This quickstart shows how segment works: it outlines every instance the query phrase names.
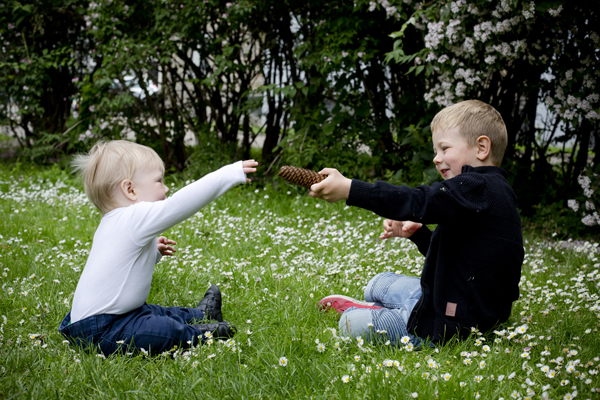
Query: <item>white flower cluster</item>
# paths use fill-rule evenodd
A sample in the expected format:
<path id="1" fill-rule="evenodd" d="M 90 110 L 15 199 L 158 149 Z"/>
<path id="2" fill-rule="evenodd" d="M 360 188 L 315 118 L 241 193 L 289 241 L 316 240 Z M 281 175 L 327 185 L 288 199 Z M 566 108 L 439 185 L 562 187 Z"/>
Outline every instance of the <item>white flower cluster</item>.
<path id="1" fill-rule="evenodd" d="M 483 42 L 486 42 L 491 35 L 493 32 L 494 34 L 495 28 L 491 21 L 486 21 L 482 23 L 474 26 L 474 35 L 475 40 Z"/>
<path id="2" fill-rule="evenodd" d="M 466 5 L 466 1 L 464 0 L 459 0 L 455 2 L 452 2 L 450 8 L 453 14 L 459 13 L 460 9 Z"/>
<path id="3" fill-rule="evenodd" d="M 480 71 L 476 71 L 472 69 L 458 68 L 455 73 L 454 76 L 455 79 L 464 79 L 465 83 L 470 86 L 476 82 L 481 81 L 481 77 L 484 75 Z"/>
<path id="4" fill-rule="evenodd" d="M 472 92 L 489 79 L 491 74 L 507 69 L 507 63 L 517 59 L 548 66 L 553 71 L 547 82 L 556 84 L 555 93 L 547 95 L 545 102 L 551 112 L 576 126 L 584 119 L 593 120 L 600 119 L 599 95 L 595 93 L 600 75 L 596 60 L 584 55 L 570 70 L 562 72 L 553 65 L 558 61 L 545 51 L 549 46 L 557 55 L 565 51 L 562 41 L 547 42 L 530 41 L 530 31 L 534 28 L 536 10 L 533 0 L 522 4 L 506 0 L 499 1 L 491 14 L 479 14 L 475 0 L 458 0 L 450 3 L 445 13 L 440 13 L 434 6 L 431 13 L 422 13 L 419 20 L 426 24 L 425 47 L 419 60 L 433 64 L 433 79 L 437 80 L 424 95 L 426 101 L 443 106 L 450 105 Z M 596 47 L 600 46 L 600 35 L 592 31 L 585 39 L 593 42 Z M 545 11 L 555 18 L 564 10 L 560 5 Z"/>
<path id="5" fill-rule="evenodd" d="M 579 206 L 578 202 L 574 199 L 569 199 L 567 203 L 568 203 L 568 207 L 572 209 L 572 210 L 576 212 L 579 210 Z"/>
<path id="6" fill-rule="evenodd" d="M 370 1 L 369 4 L 369 11 L 374 11 L 377 7 L 378 4 L 382 6 L 385 9 L 386 13 L 386 17 L 388 18 L 392 17 L 397 19 L 400 18 L 400 14 L 398 10 L 395 6 L 391 5 L 388 0 L 379 0 L 375 1 Z M 404 1 L 409 4 L 410 4 L 411 1 Z"/>
<path id="7" fill-rule="evenodd" d="M 585 211 L 589 212 L 589 214 L 584 212 L 582 220 L 582 223 L 588 226 L 600 225 L 600 216 L 596 210 L 596 206 L 592 200 L 586 200 L 585 203 Z M 593 196 L 594 192 L 591 186 L 592 182 L 590 176 L 580 175 L 577 180 L 584 192 L 585 197 L 589 199 Z M 567 203 L 569 208 L 576 212 L 579 210 L 579 204 L 575 199 L 570 199 Z"/>
<path id="8" fill-rule="evenodd" d="M 466 37 L 464 43 L 463 42 L 463 47 L 464 51 L 470 54 L 474 54 L 475 52 L 475 43 L 472 37 Z"/>
<path id="9" fill-rule="evenodd" d="M 529 19 L 534 17 L 535 9 L 535 4 L 532 0 L 529 4 L 525 4 L 523 10 L 523 15 L 525 19 Z"/>
<path id="10" fill-rule="evenodd" d="M 591 184 L 591 180 L 588 176 L 582 175 L 581 174 L 578 178 L 578 182 L 584 191 L 584 195 L 589 198 L 593 195 L 593 191 L 590 186 Z"/>
<path id="11" fill-rule="evenodd" d="M 500 15 L 502 14 L 500 13 L 507 13 L 511 11 L 511 7 L 509 1 L 507 0 L 501 0 L 499 4 L 498 3 L 495 11 Z"/>
<path id="12" fill-rule="evenodd" d="M 555 9 L 549 9 L 548 11 L 550 15 L 554 17 L 558 17 L 564 6 L 560 5 Z"/>
<path id="13" fill-rule="evenodd" d="M 427 24 L 428 32 L 425 38 L 425 45 L 427 48 L 435 50 L 438 46 L 445 36 L 443 28 L 444 28 L 444 23 L 445 22 L 441 21 L 436 23 L 430 22 Z"/>
<path id="14" fill-rule="evenodd" d="M 446 28 L 446 36 L 449 42 L 450 43 L 454 43 L 457 39 L 457 33 L 461 28 L 460 23 L 461 25 L 461 21 L 458 19 L 451 19 L 448 24 Z"/>
<path id="15" fill-rule="evenodd" d="M 600 217 L 597 212 L 593 212 L 595 213 L 585 215 L 582 219 L 582 223 L 588 226 L 600 225 Z"/>

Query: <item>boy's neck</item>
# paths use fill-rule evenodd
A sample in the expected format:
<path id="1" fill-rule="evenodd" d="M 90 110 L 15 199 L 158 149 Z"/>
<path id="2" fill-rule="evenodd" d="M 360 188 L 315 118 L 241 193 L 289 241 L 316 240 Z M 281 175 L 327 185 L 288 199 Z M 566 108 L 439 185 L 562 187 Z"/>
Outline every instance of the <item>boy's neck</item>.
<path id="1" fill-rule="evenodd" d="M 471 165 L 473 167 L 492 166 L 497 167 L 500 167 L 499 166 L 493 163 L 488 157 L 484 160 L 478 160 L 478 159 L 472 164 L 468 164 Z"/>

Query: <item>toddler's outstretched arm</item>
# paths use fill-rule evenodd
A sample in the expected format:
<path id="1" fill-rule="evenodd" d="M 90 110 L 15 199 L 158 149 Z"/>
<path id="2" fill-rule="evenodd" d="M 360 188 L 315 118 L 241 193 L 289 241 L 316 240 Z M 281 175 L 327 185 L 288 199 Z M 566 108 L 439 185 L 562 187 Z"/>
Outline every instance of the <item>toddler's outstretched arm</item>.
<path id="1" fill-rule="evenodd" d="M 166 256 L 172 256 L 174 255 L 172 254 L 176 252 L 176 249 L 172 246 L 170 245 L 176 245 L 176 242 L 167 238 L 163 236 L 159 236 L 157 240 L 157 248 L 161 255 Z"/>
<path id="2" fill-rule="evenodd" d="M 387 219 L 383 222 L 384 231 L 378 239 L 386 239 L 394 237 L 401 237 L 408 238 L 412 236 L 415 232 L 421 228 L 422 224 L 410 221 L 398 221 Z"/>

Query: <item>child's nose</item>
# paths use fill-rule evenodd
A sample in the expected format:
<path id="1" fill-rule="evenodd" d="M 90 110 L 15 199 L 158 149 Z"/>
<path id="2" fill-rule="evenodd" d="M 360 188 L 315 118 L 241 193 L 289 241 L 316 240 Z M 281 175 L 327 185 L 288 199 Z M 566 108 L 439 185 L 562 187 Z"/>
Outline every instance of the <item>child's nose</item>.
<path id="1" fill-rule="evenodd" d="M 434 164 L 438 164 L 441 163 L 442 160 L 440 155 L 438 154 L 436 154 L 433 159 Z"/>

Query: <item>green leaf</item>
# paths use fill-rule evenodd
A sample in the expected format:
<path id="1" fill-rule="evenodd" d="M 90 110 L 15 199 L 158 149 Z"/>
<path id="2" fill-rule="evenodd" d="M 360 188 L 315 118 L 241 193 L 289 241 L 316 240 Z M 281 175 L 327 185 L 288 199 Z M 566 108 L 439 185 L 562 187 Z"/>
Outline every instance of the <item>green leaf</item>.
<path id="1" fill-rule="evenodd" d="M 363 101 L 359 106 L 355 108 L 355 112 L 357 116 L 364 117 L 362 118 L 369 116 L 371 111 L 368 101 Z"/>
<path id="2" fill-rule="evenodd" d="M 416 21 L 414 16 L 412 16 L 409 20 L 404 23 L 401 28 L 400 31 L 394 32 L 392 34 L 388 35 L 393 38 L 398 38 L 403 36 L 404 34 L 404 32 L 408 26 L 409 25 L 414 25 L 414 24 Z"/>
<path id="3" fill-rule="evenodd" d="M 334 132 L 335 126 L 335 124 L 331 123 L 329 123 L 323 125 L 323 133 L 327 134 L 325 135 L 329 135 Z"/>

